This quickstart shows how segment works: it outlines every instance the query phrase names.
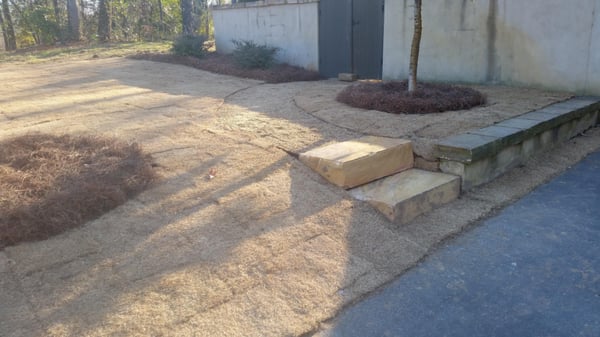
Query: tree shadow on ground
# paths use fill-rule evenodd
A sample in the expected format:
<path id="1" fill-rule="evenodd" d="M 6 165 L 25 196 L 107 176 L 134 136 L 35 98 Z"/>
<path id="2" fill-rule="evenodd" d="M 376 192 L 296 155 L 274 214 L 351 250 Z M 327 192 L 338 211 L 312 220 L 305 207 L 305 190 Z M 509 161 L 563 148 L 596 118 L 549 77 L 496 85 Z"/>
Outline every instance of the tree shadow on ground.
<path id="1" fill-rule="evenodd" d="M 357 137 L 358 133 L 322 122 L 299 109 L 290 95 L 308 84 L 273 85 L 260 97 L 251 97 L 252 90 L 240 91 L 261 83 L 146 62 L 138 66 L 114 60 L 91 72 L 88 64 L 65 67 L 80 77 L 74 82 L 66 76 L 47 81 L 47 88 L 67 86 L 75 93 L 78 85 L 93 87 L 93 83 L 111 80 L 119 83 L 115 90 L 105 92 L 104 102 L 90 96 L 54 109 L 37 108 L 36 115 L 24 117 L 26 123 L 49 115 L 59 121 L 42 127 L 53 128 L 68 120 L 86 125 L 89 130 L 137 140 L 154 155 L 164 179 L 161 184 L 81 228 L 46 241 L 8 248 L 5 253 L 17 262 L 11 269 L 37 317 L 43 335 L 161 334 L 188 335 L 299 335 L 312 330 L 322 321 L 332 317 L 338 309 L 385 282 L 422 256 L 424 249 L 397 229 L 368 205 L 351 199 L 345 191 L 331 185 L 276 146 L 300 152 L 328 142 Z M 83 107 L 88 111 L 97 109 L 98 113 L 71 117 L 68 112 Z M 120 97 L 123 88 L 143 88 L 131 96 Z M 224 103 L 234 92 L 240 93 L 235 100 Z M 24 319 L 21 323 L 26 330 L 31 322 Z M 28 126 L 16 132 L 26 132 L 33 128 Z M 24 122 L 17 117 L 12 125 Z"/>

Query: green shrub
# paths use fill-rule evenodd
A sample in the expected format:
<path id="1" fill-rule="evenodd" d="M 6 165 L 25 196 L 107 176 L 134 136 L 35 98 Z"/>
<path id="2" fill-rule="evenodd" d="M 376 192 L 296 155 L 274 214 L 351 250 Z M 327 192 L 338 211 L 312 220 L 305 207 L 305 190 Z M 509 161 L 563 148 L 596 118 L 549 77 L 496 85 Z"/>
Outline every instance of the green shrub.
<path id="1" fill-rule="evenodd" d="M 243 41 L 236 40 L 232 41 L 236 48 L 233 53 L 233 58 L 237 64 L 244 68 L 251 69 L 257 68 L 264 69 L 271 67 L 275 62 L 274 58 L 279 49 L 280 48 L 266 45 L 259 45 L 252 41 L 242 40 Z"/>
<path id="2" fill-rule="evenodd" d="M 199 58 L 203 57 L 205 55 L 204 42 L 206 41 L 206 37 L 202 35 L 181 35 L 174 40 L 171 50 L 174 54 L 181 56 L 191 56 Z"/>

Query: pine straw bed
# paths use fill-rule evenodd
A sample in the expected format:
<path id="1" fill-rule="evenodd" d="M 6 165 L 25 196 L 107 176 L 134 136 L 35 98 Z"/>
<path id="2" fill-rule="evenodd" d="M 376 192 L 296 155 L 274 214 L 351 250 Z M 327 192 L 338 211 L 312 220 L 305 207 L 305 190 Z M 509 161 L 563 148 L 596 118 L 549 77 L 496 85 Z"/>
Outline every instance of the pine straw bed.
<path id="1" fill-rule="evenodd" d="M 387 82 L 378 81 L 358 83 L 347 87 L 338 94 L 337 100 L 351 106 L 365 109 L 383 111 L 396 114 L 423 114 L 468 109 L 485 103 L 485 96 L 476 90 L 469 88 L 445 84 L 419 83 L 414 93 L 408 93 L 407 89 L 408 85 L 407 81 L 398 82 L 394 81 Z"/>
<path id="2" fill-rule="evenodd" d="M 280 83 L 302 81 L 315 81 L 321 79 L 318 72 L 308 70 L 287 64 L 278 64 L 266 69 L 247 69 L 237 65 L 231 55 L 221 54 L 212 52 L 200 59 L 195 57 L 187 56 L 180 56 L 171 54 L 145 53 L 129 56 L 129 59 L 144 60 L 183 65 L 215 73 L 264 81 L 268 83 Z"/>
<path id="3" fill-rule="evenodd" d="M 115 139 L 99 137 L 37 134 L 31 134 L 0 142 L 0 249 L 24 241 L 41 240 L 81 225 L 124 203 L 128 199 L 147 188 L 157 177 L 152 167 L 152 158 L 143 152 L 137 144 L 128 144 Z"/>

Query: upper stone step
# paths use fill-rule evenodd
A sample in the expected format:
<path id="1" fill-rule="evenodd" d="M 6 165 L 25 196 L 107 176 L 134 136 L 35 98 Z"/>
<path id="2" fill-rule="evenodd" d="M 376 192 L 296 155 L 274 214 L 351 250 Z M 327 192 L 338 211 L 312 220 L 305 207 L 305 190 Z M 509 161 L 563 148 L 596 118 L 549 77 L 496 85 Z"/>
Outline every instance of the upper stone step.
<path id="1" fill-rule="evenodd" d="M 389 177 L 349 190 L 354 198 L 368 202 L 380 211 L 392 221 L 399 223 L 407 223 L 422 214 L 457 198 L 460 193 L 460 177 L 453 175 L 416 169 L 411 169 Z"/>
<path id="2" fill-rule="evenodd" d="M 299 157 L 302 162 L 320 174 L 333 184 L 348 189 L 406 170 L 413 167 L 414 162 L 411 142 L 407 140 L 371 136 L 367 136 L 355 140 L 347 141 L 324 146 L 302 153 Z"/>

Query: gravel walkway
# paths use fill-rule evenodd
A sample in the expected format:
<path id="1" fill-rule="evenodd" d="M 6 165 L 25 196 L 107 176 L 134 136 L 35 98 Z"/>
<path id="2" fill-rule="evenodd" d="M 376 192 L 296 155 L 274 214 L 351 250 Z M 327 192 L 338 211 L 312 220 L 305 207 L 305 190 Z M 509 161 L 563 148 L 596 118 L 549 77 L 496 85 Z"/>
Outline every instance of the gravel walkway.
<path id="1" fill-rule="evenodd" d="M 328 184 L 282 149 L 298 152 L 327 143 L 354 138 L 366 134 L 413 138 L 418 155 L 430 160 L 430 143 L 446 135 L 489 124 L 566 98 L 567 94 L 493 87 L 480 88 L 489 95 L 490 105 L 475 110 L 423 116 L 395 116 L 345 107 L 334 101 L 335 93 L 345 85 L 335 81 L 271 84 L 219 75 L 175 65 L 114 58 L 37 64 L 0 64 L 0 139 L 32 132 L 101 134 L 138 142 L 155 157 L 163 182 L 95 221 L 46 241 L 22 244 L 0 252 L 0 336 L 298 336 L 316 331 L 321 323 L 335 316 L 340 309 L 390 281 L 424 257 L 441 241 L 511 202 L 600 147 L 600 133 L 597 129 L 541 156 L 488 185 L 478 188 L 456 201 L 401 227 L 393 225 L 368 205 L 351 199 L 346 192 Z M 217 170 L 215 179 L 208 179 L 210 169 Z"/>

